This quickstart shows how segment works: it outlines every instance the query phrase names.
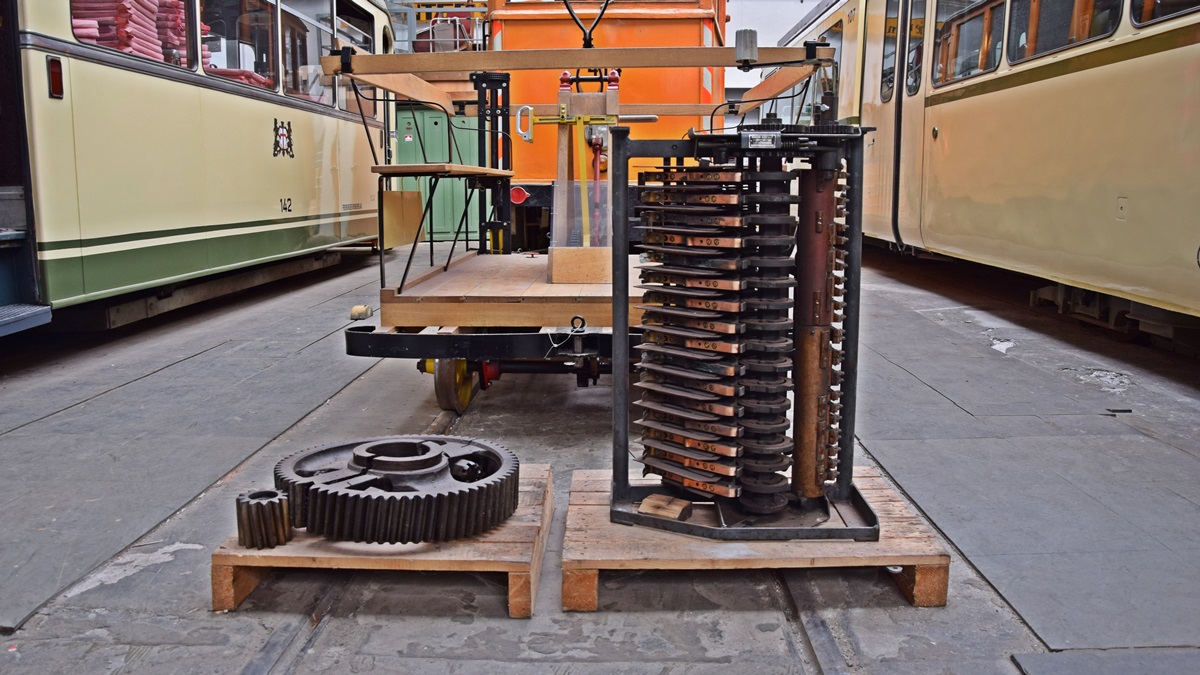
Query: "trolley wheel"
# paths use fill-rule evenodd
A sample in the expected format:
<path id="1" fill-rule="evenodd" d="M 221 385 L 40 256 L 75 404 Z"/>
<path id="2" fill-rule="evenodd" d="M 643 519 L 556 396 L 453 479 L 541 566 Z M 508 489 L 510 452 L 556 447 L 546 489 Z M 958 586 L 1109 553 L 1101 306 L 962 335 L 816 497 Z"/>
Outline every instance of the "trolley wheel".
<path id="1" fill-rule="evenodd" d="M 439 408 L 449 411 L 453 411 L 460 415 L 464 414 L 473 399 L 476 389 L 476 383 L 467 367 L 467 362 L 462 359 L 435 359 L 433 368 L 435 394 Z"/>

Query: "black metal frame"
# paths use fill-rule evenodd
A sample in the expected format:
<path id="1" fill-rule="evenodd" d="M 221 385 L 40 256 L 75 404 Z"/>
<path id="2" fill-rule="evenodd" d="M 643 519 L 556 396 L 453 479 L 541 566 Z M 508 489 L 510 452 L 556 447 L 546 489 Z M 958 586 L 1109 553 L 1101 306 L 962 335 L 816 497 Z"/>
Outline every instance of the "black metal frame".
<path id="1" fill-rule="evenodd" d="M 478 161 L 480 166 L 512 170 L 512 143 L 509 112 L 510 104 L 510 77 L 509 73 L 489 72 L 474 72 L 469 76 L 477 91 L 478 143 Z M 512 222 L 510 188 L 510 179 L 494 179 L 486 198 L 481 198 L 479 205 L 480 232 L 479 249 L 481 253 L 511 253 Z M 500 242 L 500 247 L 488 246 L 488 232 L 494 233 Z M 489 201 L 494 219 L 489 221 Z"/>
<path id="2" fill-rule="evenodd" d="M 586 329 L 576 332 L 566 328 L 549 331 L 520 331 L 509 329 L 503 332 L 457 333 L 449 334 L 396 332 L 369 326 L 352 326 L 345 331 L 347 354 L 379 358 L 430 358 L 463 359 L 471 361 L 566 358 L 582 353 L 610 361 L 614 351 L 611 333 Z M 640 335 L 628 334 L 625 352 L 640 343 Z"/>
<path id="3" fill-rule="evenodd" d="M 812 158 L 816 161 L 845 158 L 847 170 L 846 235 L 847 239 L 844 293 L 841 432 L 838 453 L 840 473 L 825 495 L 831 503 L 854 511 L 857 523 L 846 526 L 778 526 L 749 519 L 740 524 L 700 525 L 639 513 L 636 505 L 650 495 L 665 491 L 657 486 L 632 486 L 629 481 L 630 369 L 613 368 L 612 475 L 610 514 L 612 521 L 717 539 L 736 540 L 846 539 L 879 540 L 879 520 L 853 483 L 854 436 L 861 279 L 861 211 L 863 172 L 863 129 L 830 125 L 803 135 L 815 144 L 791 155 Z M 697 136 L 678 140 L 629 140 L 629 127 L 613 127 L 610 131 L 610 180 L 615 186 L 629 183 L 629 161 L 633 158 L 661 159 L 664 164 L 709 155 L 716 137 Z M 630 356 L 628 303 L 616 300 L 628 297 L 629 281 L 625 275 L 613 275 L 613 363 L 629 363 Z M 627 190 L 613 190 L 612 252 L 614 270 L 626 268 L 629 251 L 630 210 Z"/>
<path id="4" fill-rule="evenodd" d="M 509 111 L 510 76 L 506 73 L 478 72 L 470 74 L 471 80 L 477 91 L 478 121 L 478 167 L 511 170 L 511 145 Z M 465 186 L 466 196 L 461 216 L 443 270 L 448 270 L 458 242 L 464 231 L 473 198 L 477 191 L 484 191 L 478 203 L 480 222 L 480 242 L 479 253 L 511 253 L 511 214 L 510 179 L 506 177 L 480 176 L 467 176 Z M 415 231 L 411 248 L 396 294 L 402 294 L 415 256 L 421 234 L 435 215 L 434 204 L 440 180 L 446 176 L 436 173 L 425 174 L 429 179 L 429 191 L 424 204 L 419 226 Z M 378 239 L 382 250 L 384 234 L 384 194 L 392 177 L 380 175 L 377 188 L 378 222 Z M 502 250 L 490 250 L 486 244 L 486 230 L 503 229 Z M 379 260 L 380 288 L 386 288 L 386 265 L 382 252 Z M 432 225 L 430 225 L 429 246 L 430 268 L 435 264 Z M 498 220 L 488 221 L 489 207 Z M 448 131 L 449 142 L 453 144 L 453 126 Z"/>

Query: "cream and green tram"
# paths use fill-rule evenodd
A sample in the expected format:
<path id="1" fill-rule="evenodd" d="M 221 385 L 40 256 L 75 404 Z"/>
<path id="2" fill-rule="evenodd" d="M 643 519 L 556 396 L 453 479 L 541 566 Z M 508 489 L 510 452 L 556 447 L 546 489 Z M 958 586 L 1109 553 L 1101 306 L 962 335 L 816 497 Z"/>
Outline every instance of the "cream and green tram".
<path id="1" fill-rule="evenodd" d="M 1200 324 L 1200 252 L 1200 0 L 832 0 L 821 3 L 783 39 L 788 45 L 823 38 L 840 49 L 839 116 L 874 128 L 865 149 L 864 233 L 894 246 L 924 250 L 1014 270 L 1056 282 L 1050 298 L 1064 311 L 1112 324 L 1133 320 L 1144 330 L 1164 334 L 1176 327 Z"/>
<path id="2" fill-rule="evenodd" d="M 392 27 L 383 0 L 0 0 L 0 149 L 0 336 L 47 322 L 53 309 L 141 292 L 159 291 L 230 271 L 320 252 L 333 246 L 375 238 L 377 190 L 369 169 L 385 138 L 372 101 L 358 97 L 344 82 L 323 76 L 318 60 L 336 44 L 384 54 L 392 48 Z"/>

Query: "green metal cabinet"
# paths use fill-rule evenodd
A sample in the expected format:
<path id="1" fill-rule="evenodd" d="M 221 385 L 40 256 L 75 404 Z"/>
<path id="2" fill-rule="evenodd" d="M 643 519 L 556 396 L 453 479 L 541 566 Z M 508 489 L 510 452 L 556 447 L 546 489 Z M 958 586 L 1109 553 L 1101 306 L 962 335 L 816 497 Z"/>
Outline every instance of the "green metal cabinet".
<path id="1" fill-rule="evenodd" d="M 397 109 L 394 160 L 396 164 L 425 163 L 450 163 L 474 165 L 478 162 L 477 118 L 471 117 L 456 117 L 448 119 L 442 111 L 423 108 L 409 109 L 399 105 Z M 433 203 L 432 224 L 432 237 L 434 241 L 448 241 L 454 238 L 467 198 L 467 188 L 464 179 L 442 179 Z M 467 222 L 460 240 L 477 241 L 479 221 L 477 195 L 467 212 Z M 424 199 L 428 197 L 430 179 L 398 179 L 391 189 L 420 190 Z M 452 130 L 454 134 L 454 144 L 450 145 L 447 134 Z"/>

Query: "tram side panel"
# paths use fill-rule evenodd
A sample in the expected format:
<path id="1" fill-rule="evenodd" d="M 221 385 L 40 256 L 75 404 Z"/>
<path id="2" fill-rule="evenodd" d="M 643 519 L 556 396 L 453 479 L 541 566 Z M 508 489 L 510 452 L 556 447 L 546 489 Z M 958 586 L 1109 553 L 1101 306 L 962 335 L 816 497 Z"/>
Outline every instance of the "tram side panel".
<path id="1" fill-rule="evenodd" d="M 30 188 L 34 220 L 30 225 L 36 228 L 43 303 L 85 295 L 83 263 L 79 244 L 82 236 L 80 218 L 72 99 L 57 99 L 49 97 L 46 86 L 47 53 L 24 48 L 19 55 L 25 76 L 23 80 L 23 94 L 28 130 L 28 149 L 32 184 Z M 71 91 L 75 81 L 72 60 L 62 59 L 64 89 Z"/>
<path id="2" fill-rule="evenodd" d="M 71 59 L 72 81 L 63 99 L 72 109 L 83 268 L 83 298 L 135 286 L 146 281 L 202 272 L 213 266 L 202 232 L 194 231 L 205 224 L 205 186 L 212 177 L 204 162 L 207 143 L 200 132 L 204 118 L 199 88 L 101 64 Z"/>
<path id="3" fill-rule="evenodd" d="M 927 122 L 927 196 L 923 229 L 928 249 L 1193 315 L 1200 315 L 1200 232 L 1194 224 L 1200 201 L 1194 178 L 1200 155 L 1200 136 L 1194 132 L 1200 107 L 1200 89 L 1186 84 L 1200 81 L 1200 45 L 1193 44 L 1051 78 L 1046 64 L 1030 64 L 1021 76 L 1029 82 L 994 92 L 995 85 L 976 88 L 977 95 L 930 95 Z M 1121 42 L 1140 38 L 1162 46 L 1172 43 L 1161 35 L 1181 27 L 1168 21 L 1135 37 L 1123 36 Z M 1104 61 L 1108 45 L 1060 57 Z M 1193 30 L 1200 19 L 1188 18 Z"/>
<path id="4" fill-rule="evenodd" d="M 375 237 L 376 198 L 370 145 L 381 141 L 376 123 L 369 141 L 357 119 L 332 107 L 317 107 L 266 89 L 238 85 L 214 75 L 184 69 L 148 72 L 163 65 L 75 40 L 69 3 L 18 0 L 22 34 L 34 44 L 20 49 L 29 140 L 33 204 L 43 302 L 60 307 L 202 277 L 219 272 L 318 251 L 333 245 Z M 64 91 L 62 99 L 47 95 L 47 57 L 62 63 Z"/>
<path id="5" fill-rule="evenodd" d="M 368 115 L 369 130 L 365 130 L 361 123 L 343 121 L 337 122 L 337 153 L 336 170 L 339 182 L 339 201 L 332 213 L 336 214 L 336 231 L 343 239 L 378 236 L 377 212 L 378 204 L 377 182 L 371 172 L 372 165 L 383 162 L 382 135 L 382 125 Z M 375 163 L 371 146 L 375 146 L 379 161 Z"/>

